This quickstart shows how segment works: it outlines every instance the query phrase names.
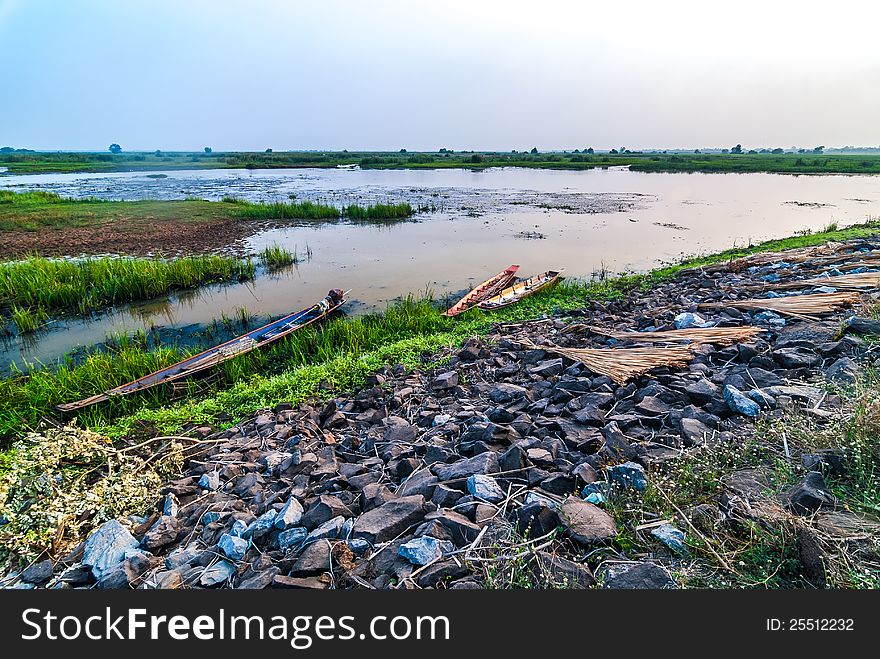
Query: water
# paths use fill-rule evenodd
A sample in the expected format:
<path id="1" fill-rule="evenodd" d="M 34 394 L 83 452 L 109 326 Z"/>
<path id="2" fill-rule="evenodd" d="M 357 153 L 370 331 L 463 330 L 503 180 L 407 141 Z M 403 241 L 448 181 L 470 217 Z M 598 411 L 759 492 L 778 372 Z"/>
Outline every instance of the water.
<path id="1" fill-rule="evenodd" d="M 150 178 L 146 173 L 58 174 L 0 177 L 0 188 L 50 190 L 66 196 L 117 199 L 180 199 L 191 195 L 212 200 L 230 196 L 259 201 L 298 198 L 337 204 L 407 201 L 436 210 L 418 215 L 416 221 L 383 226 L 348 225 L 298 226 L 262 230 L 245 241 L 244 250 L 255 251 L 274 242 L 303 254 L 308 246 L 313 258 L 276 276 L 259 278 L 254 283 L 204 289 L 115 310 L 86 321 L 67 321 L 27 341 L 10 340 L 0 355 L 0 367 L 30 359 L 47 363 L 66 353 L 99 342 L 109 333 L 155 328 L 185 332 L 242 308 L 262 317 L 277 316 L 312 304 L 332 288 L 352 289 L 349 314 L 375 310 L 409 292 L 451 297 L 515 262 L 523 276 L 564 267 L 568 277 L 588 277 L 601 268 L 613 272 L 648 269 L 663 262 L 791 234 L 802 229 L 820 229 L 833 221 L 843 226 L 880 216 L 880 178 L 869 176 L 799 176 L 764 174 L 685 174 L 639 173 L 617 168 L 579 172 L 506 168 L 483 170 L 208 170 L 167 172 L 165 178 Z"/>

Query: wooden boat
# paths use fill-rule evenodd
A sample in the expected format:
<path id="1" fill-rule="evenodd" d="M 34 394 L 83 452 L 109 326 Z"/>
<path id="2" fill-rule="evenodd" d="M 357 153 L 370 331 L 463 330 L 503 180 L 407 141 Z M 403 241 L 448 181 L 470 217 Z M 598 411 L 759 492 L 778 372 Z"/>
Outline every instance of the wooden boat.
<path id="1" fill-rule="evenodd" d="M 170 366 L 123 385 L 79 401 L 59 405 L 55 408 L 62 412 L 69 412 L 81 409 L 116 397 L 143 391 L 158 385 L 169 383 L 206 371 L 228 360 L 275 342 L 306 326 L 321 320 L 340 307 L 345 301 L 345 293 L 339 289 L 333 289 L 321 301 L 309 308 L 288 315 L 250 332 L 190 357 Z"/>
<path id="2" fill-rule="evenodd" d="M 555 285 L 561 277 L 563 270 L 557 271 L 551 270 L 521 281 L 505 289 L 497 295 L 481 302 L 477 305 L 483 310 L 493 310 L 509 306 L 541 290 L 547 289 Z"/>
<path id="3" fill-rule="evenodd" d="M 455 304 L 444 312 L 443 315 L 449 317 L 454 317 L 476 306 L 480 302 L 499 293 L 513 281 L 520 265 L 511 265 L 506 269 L 493 276 L 471 290 Z"/>

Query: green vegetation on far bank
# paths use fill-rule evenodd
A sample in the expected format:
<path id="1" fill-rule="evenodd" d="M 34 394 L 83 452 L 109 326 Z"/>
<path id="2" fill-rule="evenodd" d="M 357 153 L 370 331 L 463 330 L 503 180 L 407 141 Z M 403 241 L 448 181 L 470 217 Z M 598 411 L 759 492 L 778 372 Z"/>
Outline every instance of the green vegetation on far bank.
<path id="1" fill-rule="evenodd" d="M 526 167 L 579 170 L 600 167 L 629 166 L 632 170 L 650 172 L 770 172 L 794 174 L 805 173 L 880 173 L 880 154 L 828 154 L 809 151 L 802 153 L 691 153 L 637 152 L 597 153 L 587 149 L 576 152 L 454 152 L 443 149 L 437 152 L 331 152 L 129 152 L 115 153 L 25 152 L 0 153 L 0 167 L 7 167 L 10 174 L 23 174 L 57 172 L 102 172 L 232 168 L 262 169 L 318 167 L 331 168 L 343 165 L 358 165 L 363 168 L 449 168 Z"/>

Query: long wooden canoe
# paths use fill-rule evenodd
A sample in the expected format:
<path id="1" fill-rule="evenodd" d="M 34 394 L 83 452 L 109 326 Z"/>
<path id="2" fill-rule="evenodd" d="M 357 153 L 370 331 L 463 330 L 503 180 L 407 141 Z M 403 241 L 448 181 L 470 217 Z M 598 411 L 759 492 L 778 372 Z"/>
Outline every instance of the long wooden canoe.
<path id="1" fill-rule="evenodd" d="M 449 317 L 454 317 L 474 307 L 479 303 L 484 300 L 498 294 L 513 281 L 520 265 L 511 265 L 506 269 L 493 276 L 471 290 L 455 304 L 444 312 L 443 315 Z"/>
<path id="2" fill-rule="evenodd" d="M 168 383 L 206 371 L 228 360 L 275 342 L 306 326 L 314 323 L 324 318 L 344 304 L 345 293 L 339 289 L 333 289 L 321 301 L 309 308 L 293 313 L 238 337 L 185 359 L 177 363 L 128 383 L 79 401 L 59 405 L 55 408 L 62 412 L 69 412 L 81 409 L 116 397 L 140 392 L 158 385 Z"/>
<path id="3" fill-rule="evenodd" d="M 486 310 L 493 310 L 509 306 L 537 292 L 554 286 L 560 280 L 562 271 L 555 271 L 551 270 L 521 281 L 507 288 L 497 295 L 478 303 L 480 308 Z"/>

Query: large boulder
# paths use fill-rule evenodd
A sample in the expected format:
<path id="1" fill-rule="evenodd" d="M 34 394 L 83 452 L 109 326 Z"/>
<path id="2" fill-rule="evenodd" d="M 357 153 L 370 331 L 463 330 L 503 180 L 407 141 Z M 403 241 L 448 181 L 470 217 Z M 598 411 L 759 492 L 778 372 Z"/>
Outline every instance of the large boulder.
<path id="1" fill-rule="evenodd" d="M 570 534 L 575 540 L 583 544 L 591 544 L 613 539 L 617 534 L 616 525 L 613 518 L 607 513 L 591 503 L 582 500 L 576 497 L 570 497 L 562 503 L 559 513 L 560 518 Z"/>
<path id="2" fill-rule="evenodd" d="M 392 539 L 423 519 L 425 515 L 425 498 L 420 495 L 413 495 L 394 499 L 361 515 L 356 519 L 352 531 L 352 538 L 361 538 L 373 544 L 384 542 Z"/>
<path id="3" fill-rule="evenodd" d="M 126 552 L 137 547 L 139 543 L 118 520 L 110 520 L 91 533 L 85 541 L 82 563 L 91 568 L 93 574 L 96 579 L 100 579 L 113 568 L 124 561 Z"/>

